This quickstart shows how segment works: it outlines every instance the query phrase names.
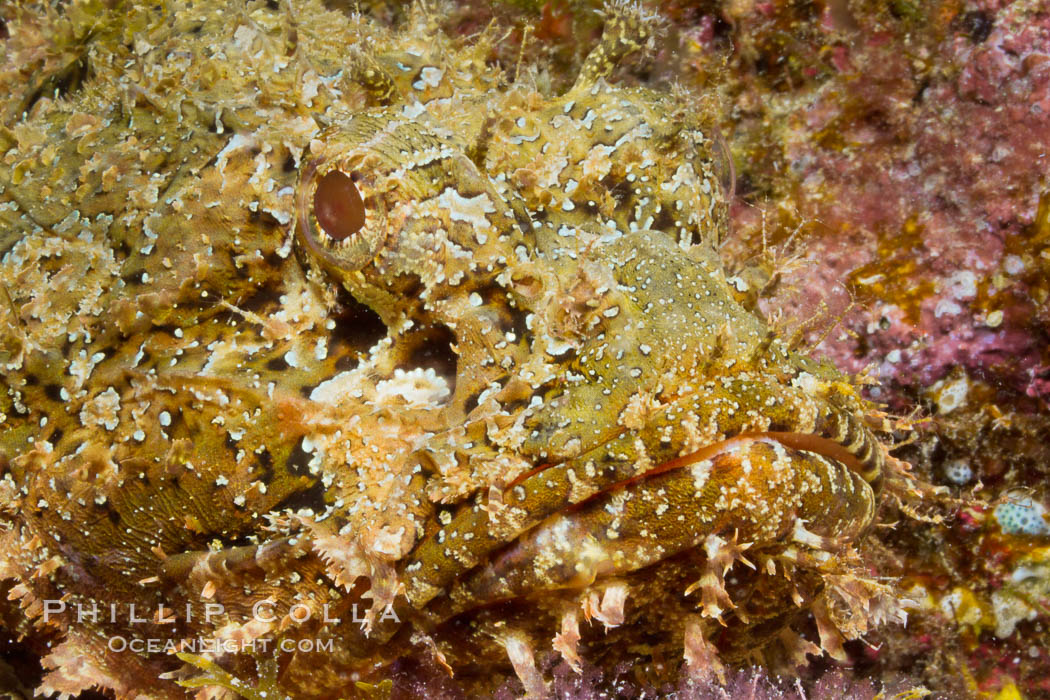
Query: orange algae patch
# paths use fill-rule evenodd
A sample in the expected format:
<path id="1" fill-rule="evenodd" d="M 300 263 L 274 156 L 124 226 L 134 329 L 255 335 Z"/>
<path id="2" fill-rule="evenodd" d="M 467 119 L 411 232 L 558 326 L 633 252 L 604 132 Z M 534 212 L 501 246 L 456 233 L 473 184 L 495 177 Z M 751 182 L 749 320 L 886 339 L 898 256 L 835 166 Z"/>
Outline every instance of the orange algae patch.
<path id="1" fill-rule="evenodd" d="M 915 254 L 923 245 L 924 227 L 911 216 L 898 233 L 880 232 L 877 254 L 872 262 L 854 269 L 848 276 L 848 286 L 861 304 L 869 304 L 876 300 L 895 304 L 902 310 L 909 322 L 917 324 L 920 318 L 921 302 L 936 292 L 935 283 L 919 274 L 919 255 Z"/>

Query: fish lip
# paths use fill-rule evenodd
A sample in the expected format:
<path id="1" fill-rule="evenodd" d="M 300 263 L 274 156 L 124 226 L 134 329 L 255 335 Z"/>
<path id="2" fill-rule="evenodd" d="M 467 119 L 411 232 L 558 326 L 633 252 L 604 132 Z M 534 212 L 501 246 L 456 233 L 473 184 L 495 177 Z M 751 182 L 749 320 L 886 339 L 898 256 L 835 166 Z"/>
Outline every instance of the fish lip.
<path id="1" fill-rule="evenodd" d="M 779 445 L 791 449 L 813 453 L 844 465 L 852 471 L 864 476 L 866 471 L 863 464 L 841 444 L 816 434 L 782 431 L 754 431 L 740 433 L 712 443 L 698 450 L 664 462 L 637 476 L 608 484 L 579 503 L 571 505 L 567 510 L 579 508 L 589 501 L 615 488 L 623 488 L 640 481 L 720 455 L 733 452 L 745 443 L 760 442 Z M 520 475 L 505 488 L 509 489 L 536 474 L 563 462 L 540 464 Z M 865 479 L 877 494 L 882 478 L 876 478 L 875 483 Z"/>

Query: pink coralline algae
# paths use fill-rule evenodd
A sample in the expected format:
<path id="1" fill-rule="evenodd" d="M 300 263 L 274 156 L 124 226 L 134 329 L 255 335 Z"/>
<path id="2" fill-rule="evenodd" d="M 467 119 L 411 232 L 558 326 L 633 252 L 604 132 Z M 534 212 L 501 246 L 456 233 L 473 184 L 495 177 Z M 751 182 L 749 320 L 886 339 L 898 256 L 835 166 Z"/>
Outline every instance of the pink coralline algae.
<path id="1" fill-rule="evenodd" d="M 860 302 L 842 323 L 857 335 L 835 334 L 821 348 L 841 367 L 857 371 L 874 362 L 878 379 L 900 387 L 929 385 L 957 366 L 1042 402 L 1050 400 L 1050 361 L 1045 350 L 1047 274 L 1050 269 L 1050 234 L 1045 203 L 1040 207 L 1050 129 L 1050 19 L 1030 4 L 1014 3 L 996 13 L 990 8 L 958 17 L 939 44 L 906 37 L 888 43 L 882 33 L 853 35 L 848 50 L 850 68 L 811 93 L 809 103 L 793 117 L 785 135 L 783 156 L 797 184 L 798 217 L 811 227 L 803 258 L 812 265 L 798 266 L 798 286 L 841 309 L 850 292 Z M 835 288 L 848 272 L 848 286 Z"/>

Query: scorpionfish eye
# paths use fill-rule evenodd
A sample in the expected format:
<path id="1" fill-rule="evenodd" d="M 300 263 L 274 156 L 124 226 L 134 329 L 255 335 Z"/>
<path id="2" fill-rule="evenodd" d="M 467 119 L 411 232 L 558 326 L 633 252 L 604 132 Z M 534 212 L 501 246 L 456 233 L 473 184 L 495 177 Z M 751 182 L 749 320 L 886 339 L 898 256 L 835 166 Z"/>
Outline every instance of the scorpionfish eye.
<path id="1" fill-rule="evenodd" d="M 326 235 L 334 241 L 343 241 L 364 228 L 366 218 L 364 202 L 352 178 L 346 174 L 334 169 L 319 180 L 313 197 L 314 213 L 316 220 Z"/>

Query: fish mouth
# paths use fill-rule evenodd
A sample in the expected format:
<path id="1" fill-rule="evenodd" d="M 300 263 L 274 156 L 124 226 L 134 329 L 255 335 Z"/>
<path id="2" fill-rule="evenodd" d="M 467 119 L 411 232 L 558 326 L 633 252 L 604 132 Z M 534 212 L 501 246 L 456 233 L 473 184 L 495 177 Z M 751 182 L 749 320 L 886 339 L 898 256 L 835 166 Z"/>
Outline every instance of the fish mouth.
<path id="1" fill-rule="evenodd" d="M 436 601 L 442 616 L 459 614 L 481 604 L 533 596 L 549 590 L 584 590 L 599 580 L 628 575 L 697 548 L 709 557 L 728 541 L 772 555 L 797 545 L 820 551 L 834 551 L 860 536 L 875 518 L 875 491 L 863 476 L 864 464 L 845 447 L 826 437 L 795 433 L 770 431 L 739 434 L 661 464 L 636 477 L 612 483 L 582 501 L 560 509 L 491 554 L 482 564 L 452 582 L 444 600 Z"/>
<path id="2" fill-rule="evenodd" d="M 782 517 L 783 528 L 773 533 L 749 521 L 747 515 L 711 506 L 718 496 L 689 491 L 690 472 L 706 476 L 705 468 L 730 491 L 744 484 L 751 492 L 745 499 L 759 510 L 786 509 L 805 522 L 818 522 L 817 530 L 843 541 L 859 536 L 874 518 L 875 503 L 882 484 L 886 449 L 854 412 L 827 405 L 807 422 L 787 413 L 767 429 L 736 432 L 682 455 L 665 448 L 662 457 L 644 468 L 626 452 L 622 456 L 603 444 L 558 461 L 541 463 L 519 475 L 502 490 L 502 498 L 495 504 L 477 503 L 460 511 L 449 523 L 420 544 L 407 567 L 409 597 L 418 608 L 445 592 L 472 569 L 511 577 L 515 568 L 528 566 L 528 558 L 554 554 L 552 539 L 556 534 L 599 542 L 591 559 L 602 560 L 619 545 L 610 544 L 595 512 L 645 494 L 654 499 L 673 485 L 679 493 L 678 502 L 669 506 L 683 522 L 707 517 L 713 532 L 733 532 L 735 525 L 755 531 L 755 539 L 771 543 L 794 531 L 793 515 Z M 466 585 L 474 595 L 464 595 L 460 600 L 515 597 L 514 593 L 495 584 Z M 825 501 L 801 503 L 792 492 L 807 492 L 818 481 Z M 696 536 L 679 535 L 669 528 L 677 552 L 697 546 Z M 582 568 L 601 576 L 627 569 L 600 563 Z M 662 512 L 640 510 L 631 516 L 643 522 L 663 520 Z M 632 555 L 636 569 L 656 560 Z M 833 543 L 813 538 L 819 548 Z M 563 584 L 581 577 L 564 576 Z M 754 474 L 750 473 L 752 463 L 760 465 Z M 666 548 L 660 559 L 672 555 Z M 570 561 L 577 554 L 567 550 Z M 805 430 L 790 429 L 805 424 Z"/>

